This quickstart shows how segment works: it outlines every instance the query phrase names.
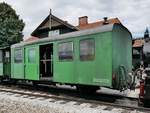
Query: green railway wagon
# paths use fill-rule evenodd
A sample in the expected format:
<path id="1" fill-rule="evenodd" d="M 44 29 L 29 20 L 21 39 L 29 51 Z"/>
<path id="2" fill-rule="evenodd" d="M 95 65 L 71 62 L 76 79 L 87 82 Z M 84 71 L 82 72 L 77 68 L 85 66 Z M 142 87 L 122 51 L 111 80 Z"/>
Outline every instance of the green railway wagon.
<path id="1" fill-rule="evenodd" d="M 102 86 L 121 90 L 127 87 L 128 83 L 130 79 L 128 73 L 131 72 L 132 64 L 132 37 L 130 32 L 123 25 L 119 24 L 108 24 L 97 28 L 79 31 L 74 32 L 52 37 L 50 37 L 31 42 L 23 42 L 18 44 L 12 45 L 11 50 L 11 77 L 15 79 L 22 79 L 36 81 L 46 81 L 50 83 L 54 83 L 69 84 L 79 86 L 88 86 L 98 87 Z"/>
<path id="2" fill-rule="evenodd" d="M 0 47 L 0 77 L 1 79 L 8 78 L 9 78 L 11 73 L 10 68 L 11 70 L 10 59 L 10 47 L 6 46 L 4 47 Z"/>

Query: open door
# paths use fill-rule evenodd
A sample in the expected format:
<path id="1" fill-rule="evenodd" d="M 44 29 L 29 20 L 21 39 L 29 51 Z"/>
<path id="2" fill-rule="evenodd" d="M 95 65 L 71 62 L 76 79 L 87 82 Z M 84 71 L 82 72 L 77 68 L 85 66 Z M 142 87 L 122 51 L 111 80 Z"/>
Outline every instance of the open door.
<path id="1" fill-rule="evenodd" d="M 32 80 L 39 80 L 39 46 L 33 47 L 32 46 L 30 47 L 25 48 L 25 79 Z"/>
<path id="2" fill-rule="evenodd" d="M 47 44 L 45 45 L 40 45 L 40 79 L 43 80 L 52 80 L 53 74 L 53 44 Z"/>

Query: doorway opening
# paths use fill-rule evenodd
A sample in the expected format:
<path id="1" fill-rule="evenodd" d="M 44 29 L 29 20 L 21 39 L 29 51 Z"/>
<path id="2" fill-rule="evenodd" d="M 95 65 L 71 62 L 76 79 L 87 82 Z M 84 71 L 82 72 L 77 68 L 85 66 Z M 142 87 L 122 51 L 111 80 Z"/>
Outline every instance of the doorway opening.
<path id="1" fill-rule="evenodd" d="M 48 44 L 46 45 L 40 45 L 40 79 L 43 80 L 52 80 L 53 74 L 53 44 Z"/>

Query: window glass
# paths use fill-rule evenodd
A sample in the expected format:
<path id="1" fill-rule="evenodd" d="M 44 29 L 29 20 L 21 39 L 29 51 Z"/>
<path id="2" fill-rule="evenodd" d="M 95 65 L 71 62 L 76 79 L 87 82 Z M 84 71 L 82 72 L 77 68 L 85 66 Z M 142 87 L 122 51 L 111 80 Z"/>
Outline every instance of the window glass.
<path id="1" fill-rule="evenodd" d="M 36 51 L 33 47 L 32 49 L 29 49 L 28 52 L 28 62 L 31 63 L 35 63 L 36 59 Z"/>
<path id="2" fill-rule="evenodd" d="M 66 43 L 60 43 L 58 47 L 58 50 L 59 60 L 72 60 L 73 58 L 73 42 L 66 42 L 68 43 L 64 42 Z"/>
<path id="3" fill-rule="evenodd" d="M 22 49 L 16 49 L 14 53 L 14 59 L 15 63 L 21 63 L 22 61 Z"/>
<path id="4" fill-rule="evenodd" d="M 9 51 L 6 51 L 5 53 L 5 57 L 8 58 L 10 57 L 10 55 Z"/>
<path id="5" fill-rule="evenodd" d="M 2 50 L 0 50 L 0 61 L 1 63 L 3 59 Z"/>
<path id="6" fill-rule="evenodd" d="M 60 33 L 59 29 L 57 30 L 55 30 L 49 31 L 49 36 L 58 36 Z"/>
<path id="7" fill-rule="evenodd" d="M 81 40 L 80 43 L 80 59 L 84 61 L 85 60 L 94 60 L 95 54 L 94 56 L 95 52 L 95 44 L 94 39 L 87 39 L 85 40 Z"/>

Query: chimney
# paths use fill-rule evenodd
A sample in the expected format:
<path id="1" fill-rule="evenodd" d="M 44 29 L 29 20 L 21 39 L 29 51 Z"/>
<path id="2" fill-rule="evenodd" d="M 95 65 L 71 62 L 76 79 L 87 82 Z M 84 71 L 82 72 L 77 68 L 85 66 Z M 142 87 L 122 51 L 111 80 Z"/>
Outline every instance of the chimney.
<path id="1" fill-rule="evenodd" d="M 104 17 L 103 19 L 104 19 L 103 25 L 104 23 L 104 25 L 109 24 L 108 19 L 108 17 Z"/>
<path id="2" fill-rule="evenodd" d="M 79 17 L 79 26 L 88 24 L 88 17 L 86 16 L 81 16 L 83 17 Z"/>

